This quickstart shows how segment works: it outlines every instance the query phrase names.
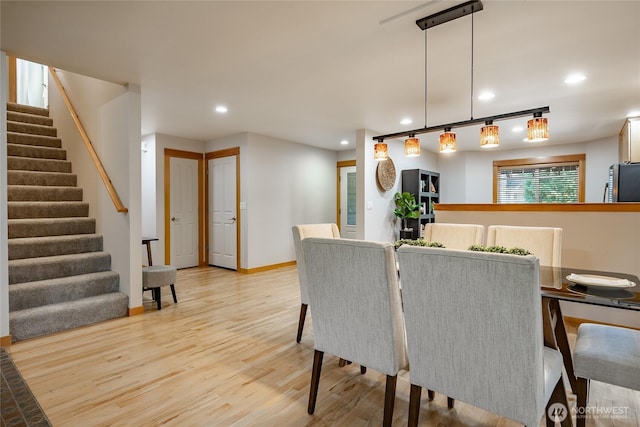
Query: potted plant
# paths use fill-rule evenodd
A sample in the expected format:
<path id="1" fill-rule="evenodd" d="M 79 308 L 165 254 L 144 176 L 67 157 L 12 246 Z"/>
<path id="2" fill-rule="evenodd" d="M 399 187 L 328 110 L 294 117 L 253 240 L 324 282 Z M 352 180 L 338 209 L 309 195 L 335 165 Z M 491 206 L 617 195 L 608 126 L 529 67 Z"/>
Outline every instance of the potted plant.
<path id="1" fill-rule="evenodd" d="M 416 201 L 414 195 L 408 192 L 396 192 L 394 196 L 394 200 L 396 208 L 393 210 L 395 215 L 402 220 L 402 228 L 400 232 L 400 240 L 405 238 L 410 239 L 413 237 L 413 229 L 407 227 L 407 219 L 418 219 L 420 216 L 420 206 Z"/>

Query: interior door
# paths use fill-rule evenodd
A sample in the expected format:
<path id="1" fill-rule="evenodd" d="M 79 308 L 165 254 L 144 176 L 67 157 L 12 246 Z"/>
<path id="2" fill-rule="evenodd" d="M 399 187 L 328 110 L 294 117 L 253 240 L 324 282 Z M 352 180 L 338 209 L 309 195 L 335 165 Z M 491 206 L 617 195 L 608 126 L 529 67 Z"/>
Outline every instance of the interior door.
<path id="1" fill-rule="evenodd" d="M 237 270 L 237 231 L 236 190 L 236 155 L 208 159 L 209 223 L 209 264 L 215 266 Z"/>
<path id="2" fill-rule="evenodd" d="M 356 239 L 356 166 L 340 167 L 340 231 L 341 237 L 345 238 Z"/>
<path id="3" fill-rule="evenodd" d="M 185 268 L 199 265 L 198 239 L 198 160 L 185 158 L 170 157 L 170 202 L 171 264 L 179 268 Z"/>

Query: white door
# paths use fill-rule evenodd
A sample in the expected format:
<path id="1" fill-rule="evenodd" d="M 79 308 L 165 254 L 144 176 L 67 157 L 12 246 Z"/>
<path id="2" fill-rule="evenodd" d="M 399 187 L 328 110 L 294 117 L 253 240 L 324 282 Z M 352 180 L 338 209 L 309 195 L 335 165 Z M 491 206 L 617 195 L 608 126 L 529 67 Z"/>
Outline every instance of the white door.
<path id="1" fill-rule="evenodd" d="M 212 159 L 208 160 L 209 222 L 209 264 L 215 266 L 237 270 L 237 223 L 236 200 L 236 155 Z"/>
<path id="2" fill-rule="evenodd" d="M 356 237 L 356 166 L 340 167 L 340 231 L 341 237 L 355 239 Z"/>
<path id="3" fill-rule="evenodd" d="M 170 157 L 170 221 L 171 265 L 181 268 L 199 266 L 198 237 L 198 160 L 174 157 Z"/>

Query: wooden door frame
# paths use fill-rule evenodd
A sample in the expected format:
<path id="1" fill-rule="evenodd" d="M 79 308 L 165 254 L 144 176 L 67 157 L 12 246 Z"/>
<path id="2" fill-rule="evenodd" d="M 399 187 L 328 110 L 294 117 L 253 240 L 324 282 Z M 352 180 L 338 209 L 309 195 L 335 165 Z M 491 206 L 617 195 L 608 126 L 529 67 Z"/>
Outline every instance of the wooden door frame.
<path id="1" fill-rule="evenodd" d="M 206 219 L 205 224 L 205 243 L 206 253 L 205 257 L 206 265 L 209 265 L 209 214 L 209 160 L 220 158 L 235 156 L 236 160 L 236 271 L 241 271 L 240 267 L 241 263 L 241 229 L 240 225 L 241 221 L 240 208 L 240 147 L 231 148 L 205 153 L 205 174 L 206 178 L 205 183 L 205 215 Z"/>
<path id="2" fill-rule="evenodd" d="M 203 181 L 204 177 L 203 158 L 203 154 L 201 153 L 165 148 L 164 151 L 164 223 L 165 245 L 165 264 L 169 265 L 171 261 L 171 242 L 170 219 L 170 192 L 171 188 L 170 163 L 170 158 L 180 158 L 198 160 L 198 250 L 198 266 L 206 265 L 206 260 L 202 255 L 203 247 L 203 216 L 204 212 L 203 207 Z"/>
<path id="3" fill-rule="evenodd" d="M 7 56 L 8 62 L 8 78 L 9 92 L 8 101 L 13 103 L 17 103 L 17 58 L 13 56 Z"/>
<path id="4" fill-rule="evenodd" d="M 341 177 L 341 168 L 347 167 L 356 166 L 356 160 L 350 160 L 346 161 L 337 161 L 337 177 L 336 181 L 337 183 L 337 190 L 336 195 L 337 193 L 336 217 L 336 223 L 339 231 L 341 230 L 340 217 L 340 209 L 341 199 L 340 195 Z"/>

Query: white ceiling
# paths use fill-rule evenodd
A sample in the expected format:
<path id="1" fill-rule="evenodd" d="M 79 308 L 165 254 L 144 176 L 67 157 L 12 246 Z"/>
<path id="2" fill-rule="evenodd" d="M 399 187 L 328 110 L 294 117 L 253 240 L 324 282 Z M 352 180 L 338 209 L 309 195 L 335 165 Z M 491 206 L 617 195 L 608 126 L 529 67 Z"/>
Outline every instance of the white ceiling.
<path id="1" fill-rule="evenodd" d="M 142 134 L 159 133 L 206 141 L 241 132 L 253 132 L 333 150 L 354 149 L 355 130 L 364 128 L 382 134 L 418 128 L 425 125 L 425 33 L 415 25 L 416 20 L 461 2 L 441 1 L 255 1 L 100 1 L 1 1 L 1 48 L 10 54 L 104 80 L 140 84 L 142 92 Z M 484 0 L 484 10 L 474 15 L 474 97 L 487 88 L 497 94 L 491 102 L 473 101 L 475 118 L 549 105 L 550 141 L 541 144 L 562 144 L 589 141 L 617 135 L 629 111 L 640 111 L 640 1 L 506 1 Z M 427 59 L 428 65 L 427 126 L 470 119 L 471 113 L 471 16 L 428 29 Z M 522 148 L 524 135 L 510 131 L 517 123 L 526 127 L 526 118 L 497 122 L 501 127 L 501 149 Z M 477 150 L 480 125 L 458 129 L 458 150 Z M 588 77 L 580 86 L 565 85 L 565 76 L 577 70 Z M 423 149 L 437 151 L 437 133 L 420 135 Z M 216 105 L 225 104 L 229 110 L 224 116 L 213 112 Z M 399 124 L 404 116 L 414 119 L 411 125 Z M 351 142 L 348 146 L 339 145 L 343 138 Z"/>

